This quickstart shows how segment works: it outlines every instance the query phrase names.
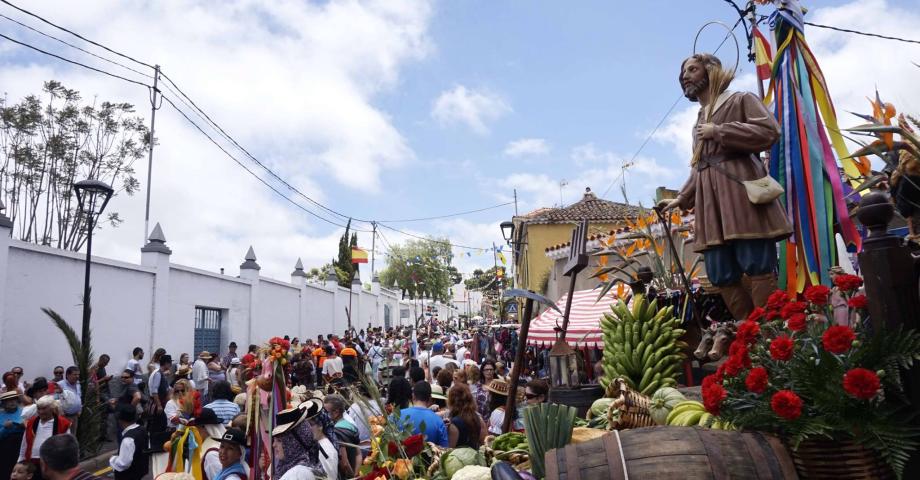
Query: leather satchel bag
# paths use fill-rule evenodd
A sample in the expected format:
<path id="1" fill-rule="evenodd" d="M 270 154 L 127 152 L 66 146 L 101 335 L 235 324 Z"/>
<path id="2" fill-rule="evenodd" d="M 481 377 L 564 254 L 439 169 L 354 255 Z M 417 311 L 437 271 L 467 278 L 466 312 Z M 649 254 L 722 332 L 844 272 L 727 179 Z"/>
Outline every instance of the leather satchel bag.
<path id="1" fill-rule="evenodd" d="M 785 193 L 783 188 L 767 171 L 765 176 L 754 180 L 743 180 L 731 174 L 716 163 L 710 162 L 707 158 L 702 161 L 712 168 L 718 171 L 730 179 L 742 185 L 745 189 L 749 200 L 752 204 L 761 205 L 770 203 Z M 758 157 L 751 155 L 751 160 L 763 167 L 763 164 Z"/>

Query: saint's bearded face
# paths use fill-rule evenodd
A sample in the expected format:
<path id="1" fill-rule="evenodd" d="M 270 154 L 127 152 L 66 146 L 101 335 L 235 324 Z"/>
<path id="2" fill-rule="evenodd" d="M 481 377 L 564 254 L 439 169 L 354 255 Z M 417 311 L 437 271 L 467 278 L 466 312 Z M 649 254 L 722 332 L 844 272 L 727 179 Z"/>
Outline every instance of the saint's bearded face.
<path id="1" fill-rule="evenodd" d="M 681 86 L 686 97 L 692 101 L 698 101 L 699 94 L 707 88 L 709 83 L 706 69 L 699 61 L 694 58 L 690 58 L 683 64 L 680 80 Z"/>

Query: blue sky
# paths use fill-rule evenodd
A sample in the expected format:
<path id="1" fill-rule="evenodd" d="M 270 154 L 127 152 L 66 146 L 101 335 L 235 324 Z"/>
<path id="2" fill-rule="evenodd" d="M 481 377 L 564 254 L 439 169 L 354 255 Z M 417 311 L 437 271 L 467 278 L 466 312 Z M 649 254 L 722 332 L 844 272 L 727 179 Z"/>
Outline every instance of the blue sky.
<path id="1" fill-rule="evenodd" d="M 562 203 L 575 202 L 587 186 L 601 195 L 679 95 L 676 78 L 679 62 L 690 53 L 698 26 L 711 20 L 734 23 L 734 12 L 721 0 L 639 2 L 583 1 L 576 2 L 474 1 L 221 2 L 118 2 L 107 0 L 85 5 L 44 1 L 21 3 L 39 14 L 143 60 L 157 63 L 243 144 L 297 186 L 336 210 L 362 218 L 426 217 L 508 202 L 517 187 L 521 212 L 560 203 L 559 180 L 566 179 Z M 334 256 L 339 229 L 313 219 L 274 196 L 193 131 L 177 113 L 165 107 L 158 115 L 153 220 L 162 222 L 176 262 L 234 274 L 249 244 L 254 246 L 265 275 L 284 279 L 299 256 L 309 268 Z M 808 30 L 839 108 L 865 111 L 864 98 L 876 85 L 904 110 L 920 110 L 916 69 L 907 61 L 920 59 L 920 47 Z M 0 84 L 12 100 L 39 90 L 42 79 L 56 78 L 86 95 L 133 102 L 148 116 L 144 91 L 3 43 L 0 47 Z M 684 98 L 625 175 L 630 202 L 649 204 L 656 185 L 678 187 L 685 178 L 690 125 L 695 108 Z M 920 20 L 920 9 L 914 0 L 807 1 L 812 21 L 909 37 Z M 514 209 L 507 207 L 456 219 L 393 225 L 417 234 L 449 235 L 455 243 L 485 247 L 501 240 L 498 223 L 511 217 Z M 142 234 L 143 195 L 117 198 L 114 204 L 127 220 L 118 230 L 102 232 L 97 247 L 105 255 L 136 262 Z M 43 40 L 0 18 L 0 31 L 96 65 L 77 52 Z M 713 28 L 700 36 L 701 49 L 712 50 L 725 33 Z M 462 271 L 493 262 L 489 255 L 460 259 Z M 754 88 L 742 51 L 739 87 Z M 50 32 L 48 28 L 2 5 L 0 12 Z M 718 53 L 733 64 L 734 47 L 729 43 Z M 404 241 L 406 236 L 383 230 L 390 243 Z M 606 197 L 623 201 L 618 183 Z M 362 234 L 361 243 L 369 248 L 371 236 Z M 147 165 L 136 165 L 143 180 Z"/>

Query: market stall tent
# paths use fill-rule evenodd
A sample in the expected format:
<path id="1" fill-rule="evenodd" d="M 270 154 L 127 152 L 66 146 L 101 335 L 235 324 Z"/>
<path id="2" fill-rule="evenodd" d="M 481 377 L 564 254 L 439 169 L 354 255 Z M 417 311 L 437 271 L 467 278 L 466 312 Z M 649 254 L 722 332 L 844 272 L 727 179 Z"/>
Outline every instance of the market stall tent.
<path id="1" fill-rule="evenodd" d="M 598 300 L 599 289 L 588 289 L 574 292 L 568 329 L 565 340 L 574 348 L 580 349 L 591 348 L 603 348 L 603 340 L 600 325 L 600 321 L 604 314 L 611 312 L 611 305 L 618 301 L 617 295 L 609 294 Z M 536 346 L 551 347 L 556 339 L 555 327 L 563 325 L 563 314 L 552 309 L 548 309 L 532 320 L 526 344 Z M 555 304 L 564 312 L 568 294 L 561 296 Z"/>

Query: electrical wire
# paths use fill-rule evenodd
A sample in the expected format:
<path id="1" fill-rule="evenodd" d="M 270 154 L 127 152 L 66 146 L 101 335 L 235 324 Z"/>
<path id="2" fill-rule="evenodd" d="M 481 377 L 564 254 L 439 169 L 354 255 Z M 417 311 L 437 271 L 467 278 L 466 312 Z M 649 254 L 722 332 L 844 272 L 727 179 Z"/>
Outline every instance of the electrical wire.
<path id="1" fill-rule="evenodd" d="M 201 127 L 195 122 L 167 96 L 161 94 L 161 97 L 203 135 L 222 151 L 226 155 L 234 161 L 248 173 L 270 189 L 293 205 L 316 218 L 332 225 L 342 228 L 346 228 L 346 225 L 337 223 L 319 215 L 296 202 L 258 175 L 237 158 L 228 151 Z M 364 230 L 355 228 L 351 228 L 352 231 L 367 233 L 371 233 L 371 230 Z"/>
<path id="2" fill-rule="evenodd" d="M 121 53 L 94 41 L 88 39 L 79 34 L 68 29 L 60 26 L 34 13 L 24 9 L 6 0 L 0 0 L 3 3 L 25 14 L 33 17 L 49 25 L 72 35 L 86 42 L 94 45 L 121 57 L 152 69 L 154 69 L 154 66 L 136 59 L 127 55 Z"/>
<path id="3" fill-rule="evenodd" d="M 0 33 L 0 37 L 12 42 L 44 54 L 58 59 L 99 73 L 145 87 L 149 89 L 152 88 L 150 85 L 115 74 L 98 68 L 75 61 L 39 48 L 12 38 L 4 34 Z"/>
<path id="4" fill-rule="evenodd" d="M 803 22 L 807 25 L 814 27 L 827 29 L 836 31 L 883 39 L 903 42 L 905 43 L 920 44 L 920 41 L 915 40 L 872 33 L 825 25 L 808 22 Z"/>
<path id="5" fill-rule="evenodd" d="M 450 246 L 456 248 L 481 251 L 491 250 L 491 248 L 474 247 L 470 246 L 455 244 L 448 241 L 440 240 L 434 238 L 421 236 L 400 230 L 388 225 L 378 222 L 376 225 L 407 236 L 429 241 Z"/>
<path id="6" fill-rule="evenodd" d="M 624 163 L 620 175 L 613 180 L 604 191 L 601 197 L 606 197 L 611 188 L 615 185 L 617 181 L 625 175 L 625 170 L 626 166 L 632 164 L 664 122 L 667 120 L 684 95 L 681 93 L 655 127 L 646 137 L 631 158 L 629 162 Z M 725 36 L 722 41 L 714 51 L 713 54 L 718 52 L 730 37 L 732 33 L 743 20 L 743 16 L 736 21 L 730 33 Z"/>
<path id="7" fill-rule="evenodd" d="M 377 222 L 400 223 L 435 220 L 465 215 L 485 211 L 511 205 L 515 202 L 507 202 L 500 204 L 478 209 L 430 217 L 408 219 L 386 220 L 374 220 Z"/>
<path id="8" fill-rule="evenodd" d="M 0 17 L 23 27 L 33 32 L 48 38 L 92 56 L 96 58 L 130 71 L 147 78 L 152 79 L 152 75 L 142 72 L 118 62 L 91 52 L 66 41 L 41 31 L 0 13 Z"/>

